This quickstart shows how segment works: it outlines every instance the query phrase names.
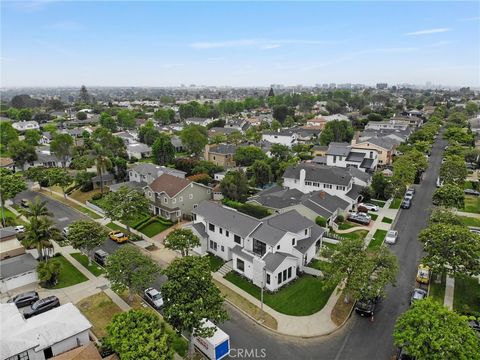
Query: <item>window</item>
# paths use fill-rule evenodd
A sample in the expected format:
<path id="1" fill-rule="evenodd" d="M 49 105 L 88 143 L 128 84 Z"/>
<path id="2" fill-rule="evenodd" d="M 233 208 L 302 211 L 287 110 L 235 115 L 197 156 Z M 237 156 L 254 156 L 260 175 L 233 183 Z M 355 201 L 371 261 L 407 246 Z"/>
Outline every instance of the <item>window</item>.
<path id="1" fill-rule="evenodd" d="M 213 156 L 213 160 L 216 160 L 216 158 L 217 157 Z"/>
<path id="2" fill-rule="evenodd" d="M 13 356 L 8 358 L 8 360 L 28 360 L 30 359 L 28 353 L 28 351 L 25 351 Z"/>
<path id="3" fill-rule="evenodd" d="M 288 278 L 291 278 L 292 276 L 292 267 L 289 267 L 288 270 Z"/>
<path id="4" fill-rule="evenodd" d="M 214 250 L 215 251 L 217 251 L 217 243 L 211 240 L 210 241 L 210 248 Z"/>
<path id="5" fill-rule="evenodd" d="M 287 269 L 286 269 L 282 272 L 283 274 L 283 279 L 285 282 L 288 278 L 287 277 Z"/>
<path id="6" fill-rule="evenodd" d="M 193 204 L 193 209 L 196 209 L 198 206 L 198 204 Z"/>
<path id="7" fill-rule="evenodd" d="M 282 282 L 282 275 L 281 271 L 278 275 L 278 284 L 281 284 Z"/>
<path id="8" fill-rule="evenodd" d="M 193 199 L 193 194 L 189 194 L 189 199 Z"/>
<path id="9" fill-rule="evenodd" d="M 209 223 L 209 230 L 213 232 L 215 231 L 215 225 L 211 223 Z"/>
<path id="10" fill-rule="evenodd" d="M 295 238 L 292 238 L 292 246 L 295 246 Z"/>
<path id="11" fill-rule="evenodd" d="M 237 258 L 236 262 L 236 266 L 237 270 L 244 272 L 244 261 L 238 258 Z"/>
<path id="12" fill-rule="evenodd" d="M 318 187 L 320 187 L 320 183 L 316 182 L 313 182 L 313 186 Z"/>
<path id="13" fill-rule="evenodd" d="M 224 252 L 225 250 L 223 244 L 221 247 L 221 251 Z"/>
<path id="14" fill-rule="evenodd" d="M 222 234 L 223 234 L 223 229 L 219 227 L 219 233 Z"/>
<path id="15" fill-rule="evenodd" d="M 280 250 L 280 245 L 277 245 L 277 250 Z"/>
<path id="16" fill-rule="evenodd" d="M 166 197 L 164 197 L 164 203 L 168 203 L 168 198 Z"/>
<path id="17" fill-rule="evenodd" d="M 336 163 L 336 157 L 334 154 L 333 159 L 333 163 Z"/>
<path id="18" fill-rule="evenodd" d="M 311 186 L 312 184 L 313 183 L 309 181 L 305 181 L 305 185 L 307 186 Z"/>
<path id="19" fill-rule="evenodd" d="M 177 210 L 176 212 L 176 216 L 179 217 L 181 216 L 181 210 Z"/>
<path id="20" fill-rule="evenodd" d="M 330 184 L 324 184 L 324 188 L 331 189 L 332 189 L 332 185 Z"/>
<path id="21" fill-rule="evenodd" d="M 192 214 L 193 220 L 196 221 L 197 219 L 197 218 L 196 214 Z"/>
<path id="22" fill-rule="evenodd" d="M 307 235 L 308 233 L 308 229 L 305 229 L 305 230 L 304 234 Z"/>
<path id="23" fill-rule="evenodd" d="M 268 273 L 266 276 L 266 283 L 269 284 L 270 284 L 270 276 Z"/>
<path id="24" fill-rule="evenodd" d="M 341 190 L 344 191 L 345 189 L 345 187 L 343 186 L 338 186 L 337 184 L 336 188 L 337 190 Z"/>
<path id="25" fill-rule="evenodd" d="M 261 256 L 263 256 L 266 252 L 266 244 L 256 239 L 253 239 L 253 252 L 258 255 Z"/>
<path id="26" fill-rule="evenodd" d="M 235 234 L 234 235 L 234 242 L 238 244 L 241 244 L 241 237 Z"/>
<path id="27" fill-rule="evenodd" d="M 180 201 L 178 202 L 183 202 L 183 196 L 180 196 L 178 200 Z"/>
<path id="28" fill-rule="evenodd" d="M 174 199 L 176 198 L 172 199 L 172 204 L 176 204 L 176 199 Z"/>
<path id="29" fill-rule="evenodd" d="M 227 237 L 229 237 L 229 232 L 227 229 L 225 235 Z"/>

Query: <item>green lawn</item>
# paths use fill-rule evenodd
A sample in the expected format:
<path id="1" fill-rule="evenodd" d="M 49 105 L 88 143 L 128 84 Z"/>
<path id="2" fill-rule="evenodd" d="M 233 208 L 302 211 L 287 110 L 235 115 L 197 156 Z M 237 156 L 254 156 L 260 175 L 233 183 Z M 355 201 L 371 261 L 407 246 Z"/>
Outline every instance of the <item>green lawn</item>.
<path id="1" fill-rule="evenodd" d="M 208 254 L 207 257 L 209 261 L 210 269 L 211 272 L 215 272 L 219 270 L 225 262 L 224 261 L 224 260 L 219 257 L 212 254 Z"/>
<path id="2" fill-rule="evenodd" d="M 329 264 L 325 261 L 323 261 L 318 259 L 314 259 L 306 266 L 313 268 L 314 268 L 323 272 L 325 272 L 328 270 L 328 266 Z"/>
<path id="3" fill-rule="evenodd" d="M 458 217 L 465 226 L 467 226 L 480 227 L 480 218 L 477 218 L 465 216 L 458 216 Z"/>
<path id="4" fill-rule="evenodd" d="M 385 217 L 383 217 L 381 221 L 385 223 L 391 224 L 393 221 L 392 219 Z"/>
<path id="5" fill-rule="evenodd" d="M 396 198 L 394 198 L 389 207 L 391 209 L 399 209 L 402 201 L 402 199 Z"/>
<path id="6" fill-rule="evenodd" d="M 337 245 L 337 244 L 327 242 L 323 241 L 322 244 L 324 246 L 330 249 L 335 249 Z"/>
<path id="7" fill-rule="evenodd" d="M 464 185 L 464 189 L 474 189 L 473 185 L 471 181 L 465 181 Z"/>
<path id="8" fill-rule="evenodd" d="M 85 214 L 94 219 L 101 219 L 102 217 L 103 216 L 99 215 L 96 213 L 85 207 L 77 205 L 75 208 Z"/>
<path id="9" fill-rule="evenodd" d="M 89 261 L 87 256 L 81 253 L 71 253 L 70 255 L 76 260 L 79 262 L 94 275 L 98 277 L 99 276 L 105 272 L 105 270 L 99 265 L 93 261 L 91 265 L 88 265 Z"/>
<path id="10" fill-rule="evenodd" d="M 158 234 L 172 226 L 172 223 L 167 222 L 161 220 L 157 218 L 152 218 L 152 219 L 144 223 L 138 227 L 136 229 L 145 235 L 149 237 L 152 237 Z"/>
<path id="11" fill-rule="evenodd" d="M 355 227 L 359 226 L 358 224 L 347 221 L 344 222 L 338 225 L 338 229 L 341 230 L 346 230 Z"/>
<path id="12" fill-rule="evenodd" d="M 123 227 L 116 224 L 112 222 L 111 222 L 106 225 L 106 226 L 112 230 L 125 231 L 126 231 L 126 228 Z"/>
<path id="13" fill-rule="evenodd" d="M 368 230 L 358 230 L 350 233 L 348 233 L 336 234 L 338 235 L 345 239 L 359 239 L 357 238 L 365 239 L 366 235 L 368 234 Z"/>
<path id="14" fill-rule="evenodd" d="M 472 314 L 476 313 L 476 316 L 480 316 L 480 285 L 477 278 L 465 278 L 457 277 L 455 279 L 454 300 L 453 304 L 454 310 L 466 314 Z"/>
<path id="15" fill-rule="evenodd" d="M 378 206 L 383 208 L 386 202 L 381 200 L 375 200 L 371 199 L 370 201 L 369 199 L 369 203 L 371 203 Z"/>
<path id="16" fill-rule="evenodd" d="M 436 283 L 435 280 L 437 275 L 436 274 L 432 274 L 431 280 L 429 286 L 429 296 L 437 302 L 443 305 L 444 303 L 445 290 L 446 282 L 446 276 L 442 275 L 441 279 L 441 283 Z"/>
<path id="17" fill-rule="evenodd" d="M 465 202 L 464 211 L 467 212 L 476 213 L 480 214 L 480 196 L 476 196 L 466 195 L 465 198 Z"/>
<path id="18" fill-rule="evenodd" d="M 75 266 L 70 263 L 67 259 L 60 255 L 53 258 L 52 260 L 58 261 L 61 265 L 61 269 L 57 284 L 52 288 L 56 289 L 68 287 L 88 280 L 86 276 L 81 273 Z"/>
<path id="19" fill-rule="evenodd" d="M 275 293 L 264 292 L 264 301 L 266 305 L 283 314 L 295 316 L 304 316 L 313 314 L 321 310 L 325 305 L 336 286 L 325 286 L 325 281 L 316 277 L 308 275 L 303 275 L 291 283 L 285 286 Z M 231 270 L 225 277 L 226 279 L 258 299 L 260 299 L 260 288 Z"/>
<path id="20" fill-rule="evenodd" d="M 377 214 L 370 212 L 367 214 L 370 215 L 370 216 L 373 221 L 377 220 L 378 216 Z"/>
<path id="21" fill-rule="evenodd" d="M 368 246 L 368 249 L 370 249 L 374 250 L 380 248 L 382 245 L 387 231 L 385 230 L 378 229 L 374 234 L 374 235 Z"/>

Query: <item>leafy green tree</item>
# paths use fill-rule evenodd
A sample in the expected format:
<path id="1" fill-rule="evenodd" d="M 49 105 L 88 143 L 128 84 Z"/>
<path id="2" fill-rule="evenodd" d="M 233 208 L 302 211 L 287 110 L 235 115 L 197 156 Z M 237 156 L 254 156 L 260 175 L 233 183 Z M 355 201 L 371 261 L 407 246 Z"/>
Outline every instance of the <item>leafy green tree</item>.
<path id="1" fill-rule="evenodd" d="M 440 206 L 453 207 L 459 209 L 463 209 L 464 205 L 464 194 L 462 189 L 458 186 L 451 184 L 446 184 L 441 187 L 436 189 L 433 194 L 433 204 Z"/>
<path id="2" fill-rule="evenodd" d="M 424 243 L 424 250 L 427 255 L 423 258 L 423 263 L 431 267 L 434 272 L 443 273 L 447 272 L 453 276 L 460 275 L 474 276 L 480 274 L 480 236 L 472 232 L 466 227 L 462 225 L 454 225 L 442 223 L 432 224 L 420 233 L 419 240 Z"/>
<path id="3" fill-rule="evenodd" d="M 0 200 L 2 215 L 2 222 L 3 226 L 6 226 L 5 219 L 5 201 L 14 198 L 18 194 L 24 190 L 26 190 L 26 184 L 21 174 L 13 173 L 9 169 L 0 168 Z"/>
<path id="4" fill-rule="evenodd" d="M 12 127 L 11 123 L 4 121 L 0 121 L 0 143 L 3 148 L 7 148 L 10 143 L 18 140 L 18 134 L 16 130 Z"/>
<path id="5" fill-rule="evenodd" d="M 124 109 L 117 112 L 117 119 L 118 123 L 122 128 L 127 129 L 134 129 L 136 125 L 135 117 L 135 113 L 132 111 Z"/>
<path id="6" fill-rule="evenodd" d="M 50 149 L 57 157 L 61 159 L 62 165 L 65 168 L 68 161 L 73 156 L 74 143 L 73 138 L 68 134 L 56 134 L 53 138 L 50 145 Z"/>
<path id="7" fill-rule="evenodd" d="M 384 176 L 382 172 L 377 172 L 373 175 L 372 179 L 371 188 L 372 188 L 374 193 L 373 197 L 377 199 L 385 200 L 389 199 L 392 195 L 393 190 L 391 182 Z"/>
<path id="8" fill-rule="evenodd" d="M 161 289 L 164 300 L 164 315 L 167 321 L 181 332 L 185 331 L 190 335 L 189 352 L 189 358 L 193 356 L 194 347 L 193 342 L 194 336 L 208 337 L 213 335 L 214 329 L 204 324 L 204 319 L 208 319 L 216 323 L 219 323 L 227 319 L 227 314 L 223 306 L 223 297 L 218 289 L 214 284 L 207 259 L 202 257 L 186 256 L 184 257 L 175 259 L 164 272 L 168 279 Z"/>
<path id="9" fill-rule="evenodd" d="M 80 190 L 83 192 L 87 192 L 92 190 L 93 188 L 93 184 L 92 179 L 95 175 L 96 174 L 92 172 L 82 171 L 81 171 L 76 174 L 75 178 L 75 182 L 80 186 Z"/>
<path id="10" fill-rule="evenodd" d="M 288 161 L 292 156 L 290 148 L 288 146 L 280 144 L 272 144 L 270 148 L 270 152 L 273 157 L 277 160 L 282 161 Z"/>
<path id="11" fill-rule="evenodd" d="M 110 130 L 112 132 L 117 132 L 117 124 L 114 118 L 109 114 L 105 112 L 103 112 L 100 114 L 99 121 L 101 126 L 105 128 Z"/>
<path id="12" fill-rule="evenodd" d="M 455 126 L 451 126 L 446 129 L 444 133 L 444 138 L 448 140 L 450 145 L 451 144 L 456 144 L 471 145 L 471 144 L 473 140 L 473 134 L 466 129 L 466 128 Z"/>
<path id="13" fill-rule="evenodd" d="M 165 239 L 164 244 L 166 248 L 177 251 L 181 252 L 182 256 L 188 256 L 190 251 L 195 247 L 200 246 L 200 241 L 198 237 L 189 229 L 185 229 L 179 228 L 169 233 Z"/>
<path id="14" fill-rule="evenodd" d="M 470 101 L 466 103 L 465 109 L 468 115 L 472 116 L 478 113 L 479 109 L 478 105 L 474 102 Z"/>
<path id="15" fill-rule="evenodd" d="M 154 123 L 150 120 L 140 127 L 138 135 L 140 142 L 144 143 L 150 146 L 154 143 L 155 139 L 160 135 L 160 132 L 154 128 Z"/>
<path id="16" fill-rule="evenodd" d="M 103 209 L 105 212 L 105 216 L 109 218 L 113 221 L 120 221 L 127 226 L 127 231 L 130 232 L 130 228 L 129 223 L 131 222 L 141 214 L 148 210 L 150 205 L 148 199 L 144 196 L 143 192 L 137 189 L 130 189 L 126 186 L 122 186 L 115 192 L 110 192 L 104 196 L 104 202 Z"/>
<path id="17" fill-rule="evenodd" d="M 463 127 L 465 127 L 467 123 L 467 117 L 465 113 L 461 112 L 457 111 L 459 112 L 453 112 L 448 116 L 447 121 L 456 125 Z"/>
<path id="18" fill-rule="evenodd" d="M 443 207 L 434 207 L 430 216 L 429 221 L 430 224 L 441 224 L 458 225 L 462 225 L 462 222 L 459 216 L 456 215 L 451 209 Z"/>
<path id="19" fill-rule="evenodd" d="M 27 208 L 22 210 L 22 213 L 29 221 L 36 220 L 41 217 L 50 217 L 54 215 L 48 210 L 46 201 L 42 201 L 40 197 L 36 196 L 33 201 L 29 202 L 28 206 Z"/>
<path id="20" fill-rule="evenodd" d="M 33 111 L 31 109 L 27 108 L 20 110 L 17 115 L 17 120 L 22 121 L 28 121 L 32 120 L 33 115 Z"/>
<path id="21" fill-rule="evenodd" d="M 198 161 L 194 167 L 191 172 L 194 174 L 198 174 L 202 173 L 207 174 L 211 177 L 213 177 L 215 173 L 223 171 L 224 169 L 223 167 L 214 163 L 210 161 L 209 161 L 202 160 Z"/>
<path id="22" fill-rule="evenodd" d="M 79 120 L 86 120 L 87 118 L 87 113 L 83 112 L 77 112 L 76 117 Z"/>
<path id="23" fill-rule="evenodd" d="M 240 170 L 236 171 L 229 171 L 221 182 L 220 185 L 221 191 L 223 196 L 229 199 L 237 201 L 243 201 L 247 198 L 249 188 L 247 178 L 244 172 Z"/>
<path id="24" fill-rule="evenodd" d="M 165 134 L 161 133 L 154 142 L 152 146 L 152 157 L 155 164 L 161 165 L 165 165 L 170 164 L 174 160 L 175 156 L 175 149 L 172 143 L 170 138 Z"/>
<path id="25" fill-rule="evenodd" d="M 73 169 L 78 170 L 85 170 L 91 167 L 95 164 L 95 159 L 92 157 L 88 155 L 83 155 L 79 156 L 76 156 L 72 159 L 71 166 Z"/>
<path id="26" fill-rule="evenodd" d="M 272 174 L 271 169 L 269 165 L 266 161 L 261 160 L 257 160 L 251 165 L 250 170 L 252 173 L 254 182 L 256 186 L 260 186 L 261 187 L 271 182 Z"/>
<path id="27" fill-rule="evenodd" d="M 372 122 L 379 121 L 383 121 L 383 116 L 377 113 L 369 113 L 367 117 L 368 121 L 374 121 Z"/>
<path id="28" fill-rule="evenodd" d="M 448 309 L 430 298 L 428 298 L 417 302 L 408 310 L 399 317 L 395 325 L 393 336 L 395 345 L 401 347 L 411 356 L 417 359 L 432 360 L 457 359 L 476 359 L 480 358 L 480 341 L 473 330 L 469 326 L 465 318 Z"/>
<path id="29" fill-rule="evenodd" d="M 365 248 L 363 239 L 345 239 L 334 250 L 326 248 L 322 254 L 330 260 L 327 271 L 327 280 L 330 284 L 335 285 L 344 280 L 344 290 L 347 295 L 347 302 L 351 296 L 353 299 L 371 299 L 378 295 L 384 294 L 384 289 L 387 284 L 392 284 L 395 282 L 398 266 L 396 258 L 387 248 L 382 246 L 377 252 L 371 253 Z"/>
<path id="30" fill-rule="evenodd" d="M 330 121 L 326 123 L 325 127 L 320 136 L 320 141 L 321 145 L 328 145 L 332 142 L 349 142 L 352 140 L 354 133 L 353 127 L 349 121 L 341 120 L 342 121 L 334 120 L 335 121 Z"/>
<path id="31" fill-rule="evenodd" d="M 192 124 L 184 127 L 180 134 L 180 139 L 181 137 L 182 142 L 190 152 L 197 156 L 204 150 L 205 146 L 208 142 L 207 131 L 205 127 L 198 125 Z"/>
<path id="32" fill-rule="evenodd" d="M 250 166 L 257 160 L 267 160 L 268 158 L 266 154 L 259 148 L 255 146 L 241 146 L 237 147 L 234 155 L 234 159 L 237 165 L 244 166 Z"/>
<path id="33" fill-rule="evenodd" d="M 116 352 L 122 360 L 135 360 L 139 359 L 160 360 L 170 360 L 174 358 L 174 354 L 171 337 L 166 330 L 165 325 L 154 312 L 143 310 L 132 310 L 115 314 L 107 329 L 108 334 L 105 340 L 106 345 Z"/>
<path id="34" fill-rule="evenodd" d="M 285 105 L 277 105 L 273 107 L 273 118 L 280 122 L 280 123 L 284 123 L 288 115 L 291 115 L 292 111 Z"/>
<path id="35" fill-rule="evenodd" d="M 42 136 L 41 135 L 39 131 L 35 130 L 27 130 L 24 135 L 25 137 L 25 141 L 29 144 L 33 146 L 37 146 Z"/>
<path id="36" fill-rule="evenodd" d="M 446 160 L 441 166 L 440 171 L 440 177 L 445 184 L 463 184 L 465 181 L 468 174 L 465 162 L 463 157 L 457 156 L 449 156 Z"/>
<path id="37" fill-rule="evenodd" d="M 42 260 L 46 259 L 47 255 L 45 250 L 53 248 L 51 240 L 57 240 L 61 239 L 61 234 L 59 229 L 55 225 L 50 217 L 44 216 L 29 218 L 30 222 L 26 225 L 25 232 L 25 236 L 21 243 L 27 248 L 34 247 L 37 249 L 39 255 L 39 259 Z"/>
<path id="38" fill-rule="evenodd" d="M 19 166 L 23 171 L 26 163 L 34 162 L 37 158 L 37 155 L 35 151 L 35 147 L 31 145 L 24 141 L 16 140 L 9 143 L 8 149 L 10 153 L 10 155 L 16 166 Z"/>
<path id="39" fill-rule="evenodd" d="M 93 257 L 93 250 L 104 242 L 107 236 L 107 232 L 101 224 L 91 220 L 78 220 L 70 223 L 69 228 L 68 239 L 70 243 L 75 249 L 79 249 L 87 255 L 89 260 L 89 264 L 91 264 Z"/>
<path id="40" fill-rule="evenodd" d="M 40 262 L 37 266 L 37 270 L 38 276 L 39 281 L 49 286 L 55 286 L 61 271 L 62 267 L 61 263 L 55 259 L 51 259 L 44 262 Z"/>
<path id="41" fill-rule="evenodd" d="M 109 256 L 106 265 L 106 278 L 111 282 L 111 286 L 114 291 L 121 291 L 128 290 L 129 294 L 129 301 L 132 302 L 135 294 L 140 294 L 152 284 L 160 270 L 159 265 L 147 255 L 143 254 L 141 250 L 134 246 L 126 245 L 121 247 L 114 253 Z"/>
<path id="42" fill-rule="evenodd" d="M 175 121 L 175 111 L 172 109 L 160 109 L 154 113 L 154 118 L 162 122 L 162 124 L 167 125 Z"/>
<path id="43" fill-rule="evenodd" d="M 66 170 L 67 169 L 55 168 L 51 168 L 47 170 L 47 175 L 46 175 L 49 180 L 49 186 L 55 186 L 55 185 L 59 186 L 62 190 L 65 200 L 66 198 L 66 193 L 65 191 L 68 186 L 71 185 L 74 179 L 73 178 Z"/>

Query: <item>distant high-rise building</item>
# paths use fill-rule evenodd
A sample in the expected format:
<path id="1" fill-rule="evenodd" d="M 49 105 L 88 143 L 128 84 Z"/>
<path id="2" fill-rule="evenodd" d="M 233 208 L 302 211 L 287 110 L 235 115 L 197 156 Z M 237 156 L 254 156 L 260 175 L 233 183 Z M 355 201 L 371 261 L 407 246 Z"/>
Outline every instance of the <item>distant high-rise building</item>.
<path id="1" fill-rule="evenodd" d="M 388 89 L 388 84 L 386 83 L 377 83 L 376 86 L 377 89 L 381 90 Z"/>

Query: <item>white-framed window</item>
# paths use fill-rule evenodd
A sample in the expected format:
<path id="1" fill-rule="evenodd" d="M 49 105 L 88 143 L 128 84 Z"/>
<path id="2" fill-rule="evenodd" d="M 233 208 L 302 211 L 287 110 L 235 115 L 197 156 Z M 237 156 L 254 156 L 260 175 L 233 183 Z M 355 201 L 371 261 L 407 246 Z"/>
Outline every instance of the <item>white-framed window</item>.
<path id="1" fill-rule="evenodd" d="M 310 181 L 305 181 L 305 185 L 308 186 L 312 186 L 312 182 Z"/>
<path id="2" fill-rule="evenodd" d="M 176 216 L 179 217 L 181 216 L 181 210 L 177 210 L 176 212 Z"/>
<path id="3" fill-rule="evenodd" d="M 180 201 L 178 202 L 183 202 L 183 196 L 180 196 L 178 200 Z"/>
<path id="4" fill-rule="evenodd" d="M 168 198 L 166 197 L 164 197 L 164 203 L 168 203 Z"/>

